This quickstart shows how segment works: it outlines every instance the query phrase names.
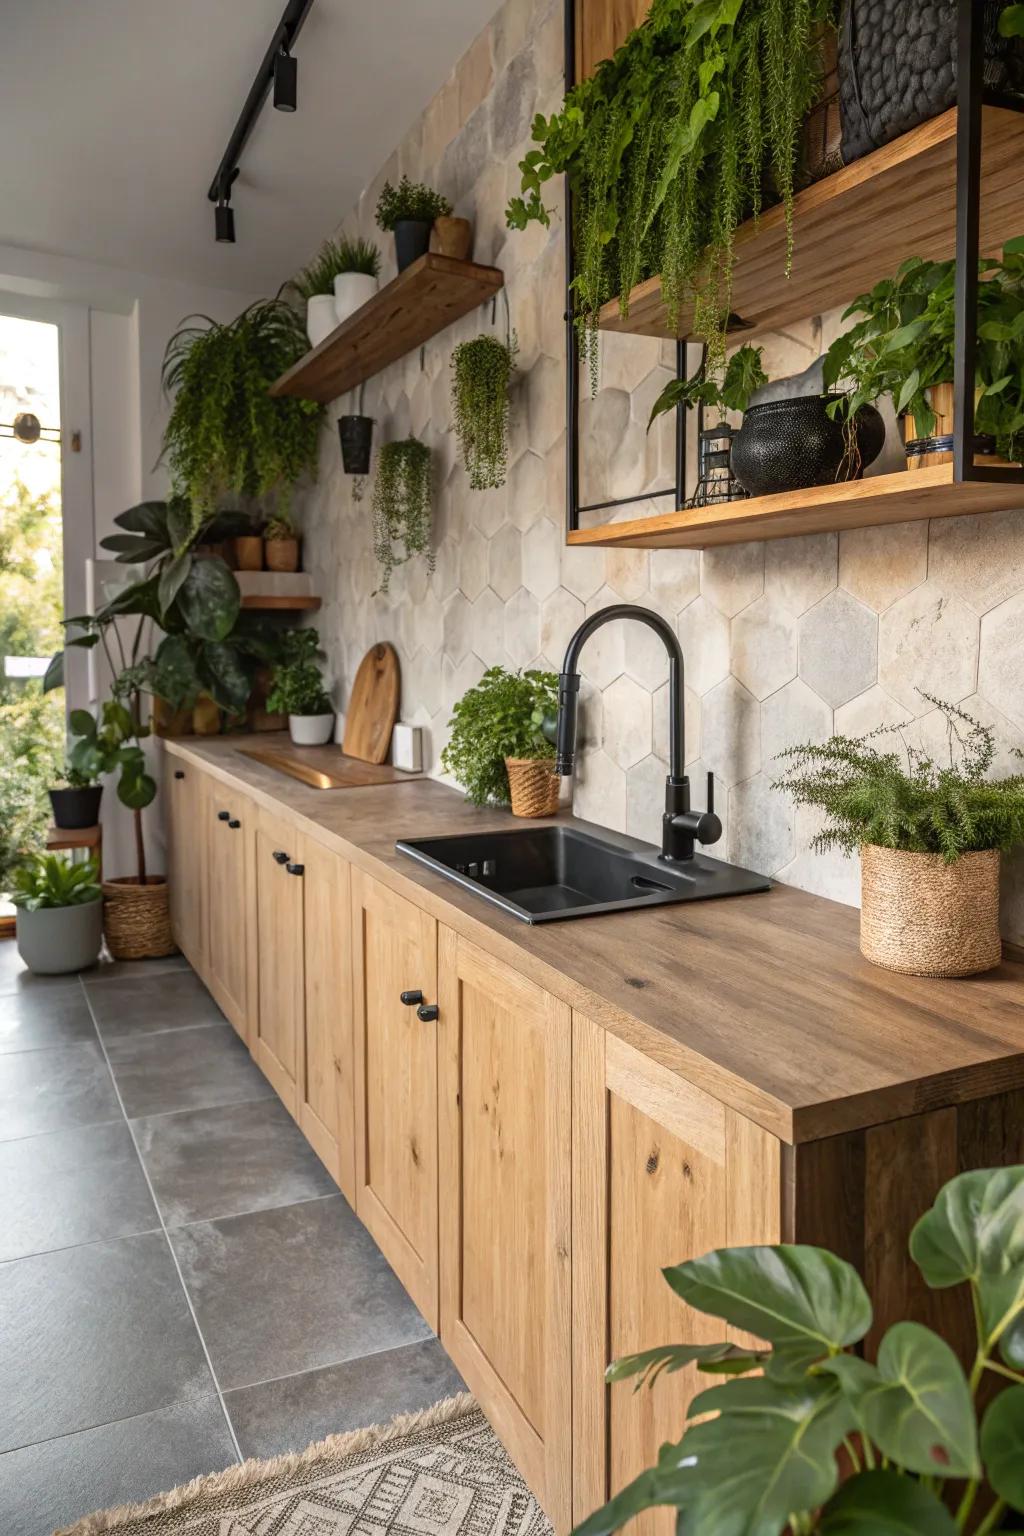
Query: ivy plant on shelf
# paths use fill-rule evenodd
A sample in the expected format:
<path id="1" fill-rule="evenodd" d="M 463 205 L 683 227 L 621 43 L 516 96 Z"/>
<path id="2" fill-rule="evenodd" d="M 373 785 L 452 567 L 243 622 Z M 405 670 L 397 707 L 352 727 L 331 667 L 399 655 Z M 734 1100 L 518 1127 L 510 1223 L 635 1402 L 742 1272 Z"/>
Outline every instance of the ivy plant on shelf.
<path id="1" fill-rule="evenodd" d="M 384 444 L 379 451 L 373 495 L 374 552 L 381 571 L 379 592 L 387 594 L 393 569 L 418 555 L 425 555 L 431 572 L 434 568 L 434 557 L 431 545 L 432 506 L 432 459 L 429 447 L 411 435 L 405 439 Z"/>
<path id="2" fill-rule="evenodd" d="M 554 175 L 567 174 L 574 199 L 575 319 L 596 388 L 596 327 L 601 306 L 617 294 L 623 315 L 628 314 L 630 292 L 642 279 L 660 272 L 670 325 L 676 324 L 682 304 L 694 300 L 694 334 L 707 339 L 712 373 L 723 364 L 736 232 L 741 221 L 758 215 L 767 197 L 785 206 L 791 256 L 793 200 L 798 171 L 801 125 L 819 90 L 822 73 L 820 38 L 837 20 L 838 0 L 654 0 L 648 18 L 597 71 L 568 92 L 560 112 L 533 121 L 534 148 L 521 161 L 522 193 L 508 204 L 507 223 L 520 230 L 532 220 L 549 223 L 543 188 Z"/>
<path id="3" fill-rule="evenodd" d="M 471 488 L 478 490 L 501 487 L 505 482 L 508 451 L 509 399 L 508 392 L 518 349 L 517 339 L 513 331 L 507 344 L 486 333 L 460 344 L 453 351 L 451 362 L 453 372 L 452 401 L 455 430 Z"/>

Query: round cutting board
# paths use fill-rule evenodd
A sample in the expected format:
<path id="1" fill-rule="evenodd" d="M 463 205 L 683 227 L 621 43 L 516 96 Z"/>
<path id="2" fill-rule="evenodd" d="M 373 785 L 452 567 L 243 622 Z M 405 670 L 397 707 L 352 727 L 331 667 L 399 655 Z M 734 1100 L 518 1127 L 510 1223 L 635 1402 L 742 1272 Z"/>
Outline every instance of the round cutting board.
<path id="1" fill-rule="evenodd" d="M 348 704 L 342 749 L 345 754 L 370 763 L 381 764 L 387 760 L 393 727 L 398 713 L 400 694 L 400 674 L 397 654 L 389 643 L 381 642 L 374 645 L 364 656 L 357 671 Z"/>

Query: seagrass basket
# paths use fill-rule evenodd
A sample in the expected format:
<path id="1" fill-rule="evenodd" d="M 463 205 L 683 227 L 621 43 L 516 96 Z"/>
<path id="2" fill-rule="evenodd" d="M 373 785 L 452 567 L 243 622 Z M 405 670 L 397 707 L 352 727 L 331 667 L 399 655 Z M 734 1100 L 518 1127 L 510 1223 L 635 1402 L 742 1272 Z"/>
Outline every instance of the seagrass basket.
<path id="1" fill-rule="evenodd" d="M 940 977 L 962 977 L 989 970 L 1000 963 L 1002 953 L 999 926 L 999 851 L 987 850 L 964 854 L 950 866 L 939 855 L 900 851 L 866 844 L 861 847 L 862 896 L 860 934 L 860 951 L 869 961 L 885 969 L 906 974 Z"/>
<path id="2" fill-rule="evenodd" d="M 149 876 L 142 886 L 133 876 L 103 881 L 103 927 L 108 949 L 115 960 L 134 960 L 163 957 L 176 953 L 176 948 L 171 929 L 168 887 L 164 876 Z"/>
<path id="3" fill-rule="evenodd" d="M 512 813 L 518 817 L 533 818 L 555 815 L 558 811 L 561 779 L 553 770 L 551 760 L 506 757 L 505 762 L 510 788 Z"/>

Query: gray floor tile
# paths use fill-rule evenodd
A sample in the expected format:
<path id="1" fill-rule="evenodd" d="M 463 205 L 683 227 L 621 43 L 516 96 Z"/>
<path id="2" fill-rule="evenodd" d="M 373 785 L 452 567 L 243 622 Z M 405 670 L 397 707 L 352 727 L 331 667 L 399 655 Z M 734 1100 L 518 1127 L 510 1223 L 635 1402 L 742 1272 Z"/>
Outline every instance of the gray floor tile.
<path id="1" fill-rule="evenodd" d="M 159 1220 L 128 1128 L 123 1122 L 79 1128 L 0 1143 L 0 1261 L 159 1228 Z"/>
<path id="2" fill-rule="evenodd" d="M 0 1141 L 67 1128 L 121 1119 L 121 1110 L 99 1044 L 88 1042 L 64 1047 L 0 1055 Z"/>
<path id="3" fill-rule="evenodd" d="M 209 1391 L 212 1384 L 199 1339 L 164 1235 L 151 1233 L 17 1260 L 0 1266 L 0 1450 L 8 1450 L 162 1407 Z"/>
<path id="4" fill-rule="evenodd" d="M 95 1039 L 95 1031 L 90 1010 L 81 985 L 76 979 L 63 978 L 60 986 L 23 988 L 8 994 L 0 994 L 0 1053 L 55 1047 Z"/>
<path id="5" fill-rule="evenodd" d="M 87 982 L 88 996 L 101 1036 L 106 1043 L 115 1039 L 203 1025 L 225 1024 L 225 1017 L 196 975 L 188 970 L 176 970 L 155 974 L 132 974 Z"/>
<path id="6" fill-rule="evenodd" d="M 398 1414 L 420 1410 L 466 1389 L 461 1378 L 436 1337 L 327 1368 L 231 1392 L 225 1398 L 243 1456 L 266 1457 L 302 1448 L 329 1435 L 386 1422 Z"/>
<path id="7" fill-rule="evenodd" d="M 20 957 L 15 938 L 0 939 L 0 996 L 7 996 L 13 993 L 44 991 L 77 983 L 76 979 L 68 975 L 37 976 L 27 969 Z M 98 967 L 88 974 L 98 974 Z"/>
<path id="8" fill-rule="evenodd" d="M 229 1024 L 108 1040 L 106 1047 L 114 1075 L 129 1118 L 240 1102 L 273 1096 L 273 1090 L 251 1060 L 248 1052 Z"/>
<path id="9" fill-rule="evenodd" d="M 275 1207 L 336 1192 L 338 1188 L 282 1104 L 275 1098 L 137 1120 L 133 1128 L 165 1222 L 169 1225 L 216 1218 Z"/>
<path id="10" fill-rule="evenodd" d="M 0 1455 L 0 1509 L 4 1513 L 3 1536 L 50 1536 L 51 1532 L 95 1511 L 147 1499 L 206 1473 L 222 1470 L 237 1460 L 220 1404 L 214 1395 L 206 1395 L 144 1415 L 94 1428 Z"/>
<path id="11" fill-rule="evenodd" d="M 134 961 L 114 961 L 104 952 L 95 968 L 83 974 L 83 980 L 90 982 L 122 977 L 145 977 L 151 979 L 164 973 L 172 971 L 191 970 L 188 962 L 181 953 L 170 956 Z"/>
<path id="12" fill-rule="evenodd" d="M 239 1387 L 320 1367 L 430 1337 L 430 1331 L 365 1229 L 340 1196 L 176 1229 L 170 1234 L 221 1388 Z"/>

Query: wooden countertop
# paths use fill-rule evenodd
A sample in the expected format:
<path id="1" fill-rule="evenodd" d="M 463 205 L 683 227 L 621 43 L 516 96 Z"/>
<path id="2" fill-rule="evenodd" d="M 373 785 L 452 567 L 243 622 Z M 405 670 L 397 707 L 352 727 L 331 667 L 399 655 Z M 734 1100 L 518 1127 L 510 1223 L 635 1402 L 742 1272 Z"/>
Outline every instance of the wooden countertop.
<path id="1" fill-rule="evenodd" d="M 431 779 L 354 789 L 316 791 L 238 754 L 237 746 L 268 743 L 266 736 L 167 740 L 166 749 L 241 787 L 265 807 L 299 821 L 304 831 L 612 1031 L 790 1144 L 807 1141 L 1024 1086 L 1024 965 L 1007 962 L 981 977 L 952 981 L 899 976 L 871 966 L 858 952 L 858 910 L 781 885 L 761 894 L 529 926 L 395 851 L 395 840 L 511 826 L 509 812 L 475 809 L 457 792 Z"/>

